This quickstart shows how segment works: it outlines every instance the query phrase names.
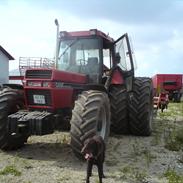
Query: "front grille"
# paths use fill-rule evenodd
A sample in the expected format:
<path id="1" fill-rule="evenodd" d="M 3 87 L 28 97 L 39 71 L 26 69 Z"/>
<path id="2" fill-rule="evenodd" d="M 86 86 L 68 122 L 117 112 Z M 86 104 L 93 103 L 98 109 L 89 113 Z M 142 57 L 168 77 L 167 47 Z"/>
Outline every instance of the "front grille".
<path id="1" fill-rule="evenodd" d="M 28 90 L 26 93 L 27 101 L 28 105 L 37 105 L 42 106 L 40 105 L 45 106 L 51 106 L 52 103 L 51 98 L 51 94 L 50 90 Z M 34 98 L 33 96 L 35 95 L 43 95 L 45 98 L 45 104 L 38 104 L 34 102 Z"/>
<path id="2" fill-rule="evenodd" d="M 52 74 L 52 70 L 27 70 L 26 73 L 26 78 L 31 78 L 46 79 L 51 79 Z"/>

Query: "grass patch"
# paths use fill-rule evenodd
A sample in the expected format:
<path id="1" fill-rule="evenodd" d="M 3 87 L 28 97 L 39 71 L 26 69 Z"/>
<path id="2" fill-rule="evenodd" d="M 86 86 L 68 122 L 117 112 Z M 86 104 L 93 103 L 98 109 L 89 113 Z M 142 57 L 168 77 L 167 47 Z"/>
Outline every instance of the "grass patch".
<path id="1" fill-rule="evenodd" d="M 132 145 L 132 156 L 135 160 L 136 161 L 137 161 L 139 156 L 141 156 L 142 152 L 142 147 L 141 147 L 139 142 L 135 137 L 135 141 Z"/>
<path id="2" fill-rule="evenodd" d="M 95 180 L 95 183 L 100 183 L 97 177 Z"/>
<path id="3" fill-rule="evenodd" d="M 164 178 L 165 176 L 168 181 L 168 183 L 183 183 L 183 176 L 178 175 L 174 169 L 168 168 L 164 174 Z"/>
<path id="4" fill-rule="evenodd" d="M 147 173 L 146 171 L 141 169 L 140 171 L 139 168 L 127 166 L 124 167 L 118 170 L 120 171 L 118 175 L 117 174 L 116 178 L 122 180 L 122 179 L 124 180 L 128 180 L 128 179 L 134 182 L 135 181 L 137 183 L 143 183 L 147 182 Z"/>
<path id="5" fill-rule="evenodd" d="M 164 113 L 158 112 L 158 117 L 161 119 L 166 120 L 171 118 L 172 119 L 178 118 L 176 117 L 179 116 L 183 117 L 183 103 L 169 103 L 167 111 L 163 112 Z"/>
<path id="6" fill-rule="evenodd" d="M 163 129 L 161 126 L 161 123 L 156 124 L 155 127 L 155 135 L 152 141 L 153 146 L 154 145 L 158 145 L 161 140 L 161 132 L 163 135 L 163 139 L 165 148 L 171 151 L 178 151 L 182 149 L 183 149 L 183 127 L 180 127 L 180 123 L 179 123 L 182 118 L 183 114 L 183 103 L 170 103 L 169 106 L 168 110 L 165 112 L 164 113 L 158 112 L 158 116 L 163 125 Z"/>
<path id="7" fill-rule="evenodd" d="M 59 178 L 57 181 L 59 183 L 63 183 L 69 180 L 71 178 L 67 175 L 64 175 L 60 177 Z"/>
<path id="8" fill-rule="evenodd" d="M 14 165 L 8 165 L 10 166 L 6 166 L 3 170 L 0 171 L 0 175 L 9 175 L 10 174 L 16 176 L 21 176 L 21 172 L 18 170 L 17 169 Z"/>
<path id="9" fill-rule="evenodd" d="M 153 131 L 152 138 L 153 136 L 151 143 L 153 146 L 157 146 L 157 145 L 161 144 L 162 140 L 162 135 L 164 131 L 165 125 L 164 127 L 165 123 L 165 122 L 159 119 L 156 119 L 153 124 Z"/>
<path id="10" fill-rule="evenodd" d="M 150 150 L 146 148 L 142 153 L 144 154 L 145 159 L 147 167 L 149 168 L 150 164 L 151 162 L 152 164 L 152 160 L 156 158 L 156 156 L 152 154 Z"/>
<path id="11" fill-rule="evenodd" d="M 154 135 L 152 140 L 151 143 L 153 146 L 156 146 L 160 144 L 161 140 L 161 138 L 162 134 L 156 131 L 155 135 Z"/>
<path id="12" fill-rule="evenodd" d="M 32 164 L 26 159 L 22 158 L 19 157 L 18 153 L 17 153 L 14 158 L 13 160 L 13 164 L 12 162 L 13 166 L 17 164 L 19 164 L 22 168 L 29 169 L 33 168 Z"/>
<path id="13" fill-rule="evenodd" d="M 111 154 L 110 153 L 110 158 L 106 159 L 105 162 L 107 166 L 117 166 L 115 165 L 119 162 L 118 159 Z"/>
<path id="14" fill-rule="evenodd" d="M 164 141 L 165 139 L 165 148 L 167 148 L 169 150 L 174 151 L 178 151 L 182 149 L 183 149 L 183 127 L 182 127 L 178 129 L 174 128 L 169 128 L 167 132 L 168 132 L 165 136 Z"/>

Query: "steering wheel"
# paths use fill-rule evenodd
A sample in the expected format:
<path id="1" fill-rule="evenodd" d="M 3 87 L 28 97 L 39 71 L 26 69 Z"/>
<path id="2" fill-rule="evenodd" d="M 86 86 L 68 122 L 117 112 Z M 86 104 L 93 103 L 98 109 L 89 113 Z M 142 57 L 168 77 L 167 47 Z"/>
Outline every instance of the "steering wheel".
<path id="1" fill-rule="evenodd" d="M 87 61 L 88 60 L 82 59 L 78 59 L 77 58 L 76 63 L 79 62 L 80 64 L 80 66 L 82 66 L 86 65 Z"/>

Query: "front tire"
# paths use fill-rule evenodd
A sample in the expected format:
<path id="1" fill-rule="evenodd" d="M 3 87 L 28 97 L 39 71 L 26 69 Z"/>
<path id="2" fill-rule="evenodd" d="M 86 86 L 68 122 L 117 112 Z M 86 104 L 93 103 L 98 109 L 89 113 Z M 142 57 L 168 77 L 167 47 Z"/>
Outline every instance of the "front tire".
<path id="1" fill-rule="evenodd" d="M 82 158 L 81 154 L 81 150 L 86 139 L 91 137 L 95 135 L 97 135 L 101 136 L 104 140 L 106 143 L 108 138 L 110 130 L 110 105 L 108 97 L 106 93 L 100 91 L 94 90 L 88 90 L 90 91 L 85 91 L 80 94 L 78 98 L 79 99 L 75 101 L 75 106 L 72 112 L 71 127 L 70 133 L 71 135 L 71 149 L 72 147 L 74 153 L 78 158 Z"/>
<path id="2" fill-rule="evenodd" d="M 8 88 L 6 88 L 1 91 L 0 92 L 0 149 L 5 150 L 9 150 L 16 149 L 24 145 L 24 142 L 26 142 L 28 137 L 29 136 L 21 135 L 21 134 L 17 136 L 11 135 L 8 130 L 8 115 L 12 114 L 16 112 L 20 109 L 23 109 L 24 107 L 24 99 L 23 90 L 19 90 Z"/>
<path id="3" fill-rule="evenodd" d="M 134 80 L 133 91 L 133 95 L 130 97 L 129 102 L 129 120 L 130 130 L 133 135 L 145 136 L 149 136 L 151 134 L 152 130 L 153 109 L 153 93 L 152 80 L 149 78 L 135 78 Z"/>

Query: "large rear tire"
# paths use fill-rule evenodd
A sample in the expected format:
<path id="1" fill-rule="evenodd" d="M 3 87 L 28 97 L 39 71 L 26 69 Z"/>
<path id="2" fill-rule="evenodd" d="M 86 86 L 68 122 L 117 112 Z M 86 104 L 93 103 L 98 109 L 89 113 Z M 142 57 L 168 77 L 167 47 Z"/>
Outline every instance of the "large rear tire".
<path id="1" fill-rule="evenodd" d="M 18 111 L 19 110 L 24 108 L 24 99 L 23 90 L 18 90 L 9 88 L 5 88 L 1 91 L 0 92 L 0 149 L 5 150 L 11 150 L 16 149 L 24 145 L 24 142 L 26 142 L 28 137 L 29 136 L 23 135 L 13 135 L 9 133 L 8 128 L 8 115 L 12 114 Z"/>
<path id="2" fill-rule="evenodd" d="M 71 149 L 72 147 L 74 153 L 77 157 L 81 159 L 82 158 L 81 154 L 81 150 L 83 146 L 83 144 L 86 139 L 91 137 L 97 134 L 101 136 L 104 140 L 106 143 L 108 138 L 110 130 L 110 105 L 108 97 L 109 96 L 105 93 L 100 91 L 94 90 L 88 90 L 90 91 L 85 91 L 80 94 L 78 98 L 79 99 L 75 101 L 75 106 L 72 112 L 71 127 L 70 133 L 71 135 Z"/>
<path id="3" fill-rule="evenodd" d="M 152 80 L 149 78 L 135 78 L 134 81 L 133 90 L 133 94 L 129 99 L 129 120 L 130 130 L 132 134 L 142 136 L 148 136 L 151 134 L 152 130 L 153 110 L 153 93 Z"/>
<path id="4" fill-rule="evenodd" d="M 111 129 L 114 133 L 121 134 L 127 134 L 129 131 L 127 115 L 127 92 L 125 86 L 119 85 L 114 85 L 110 87 L 110 95 L 111 113 Z"/>

